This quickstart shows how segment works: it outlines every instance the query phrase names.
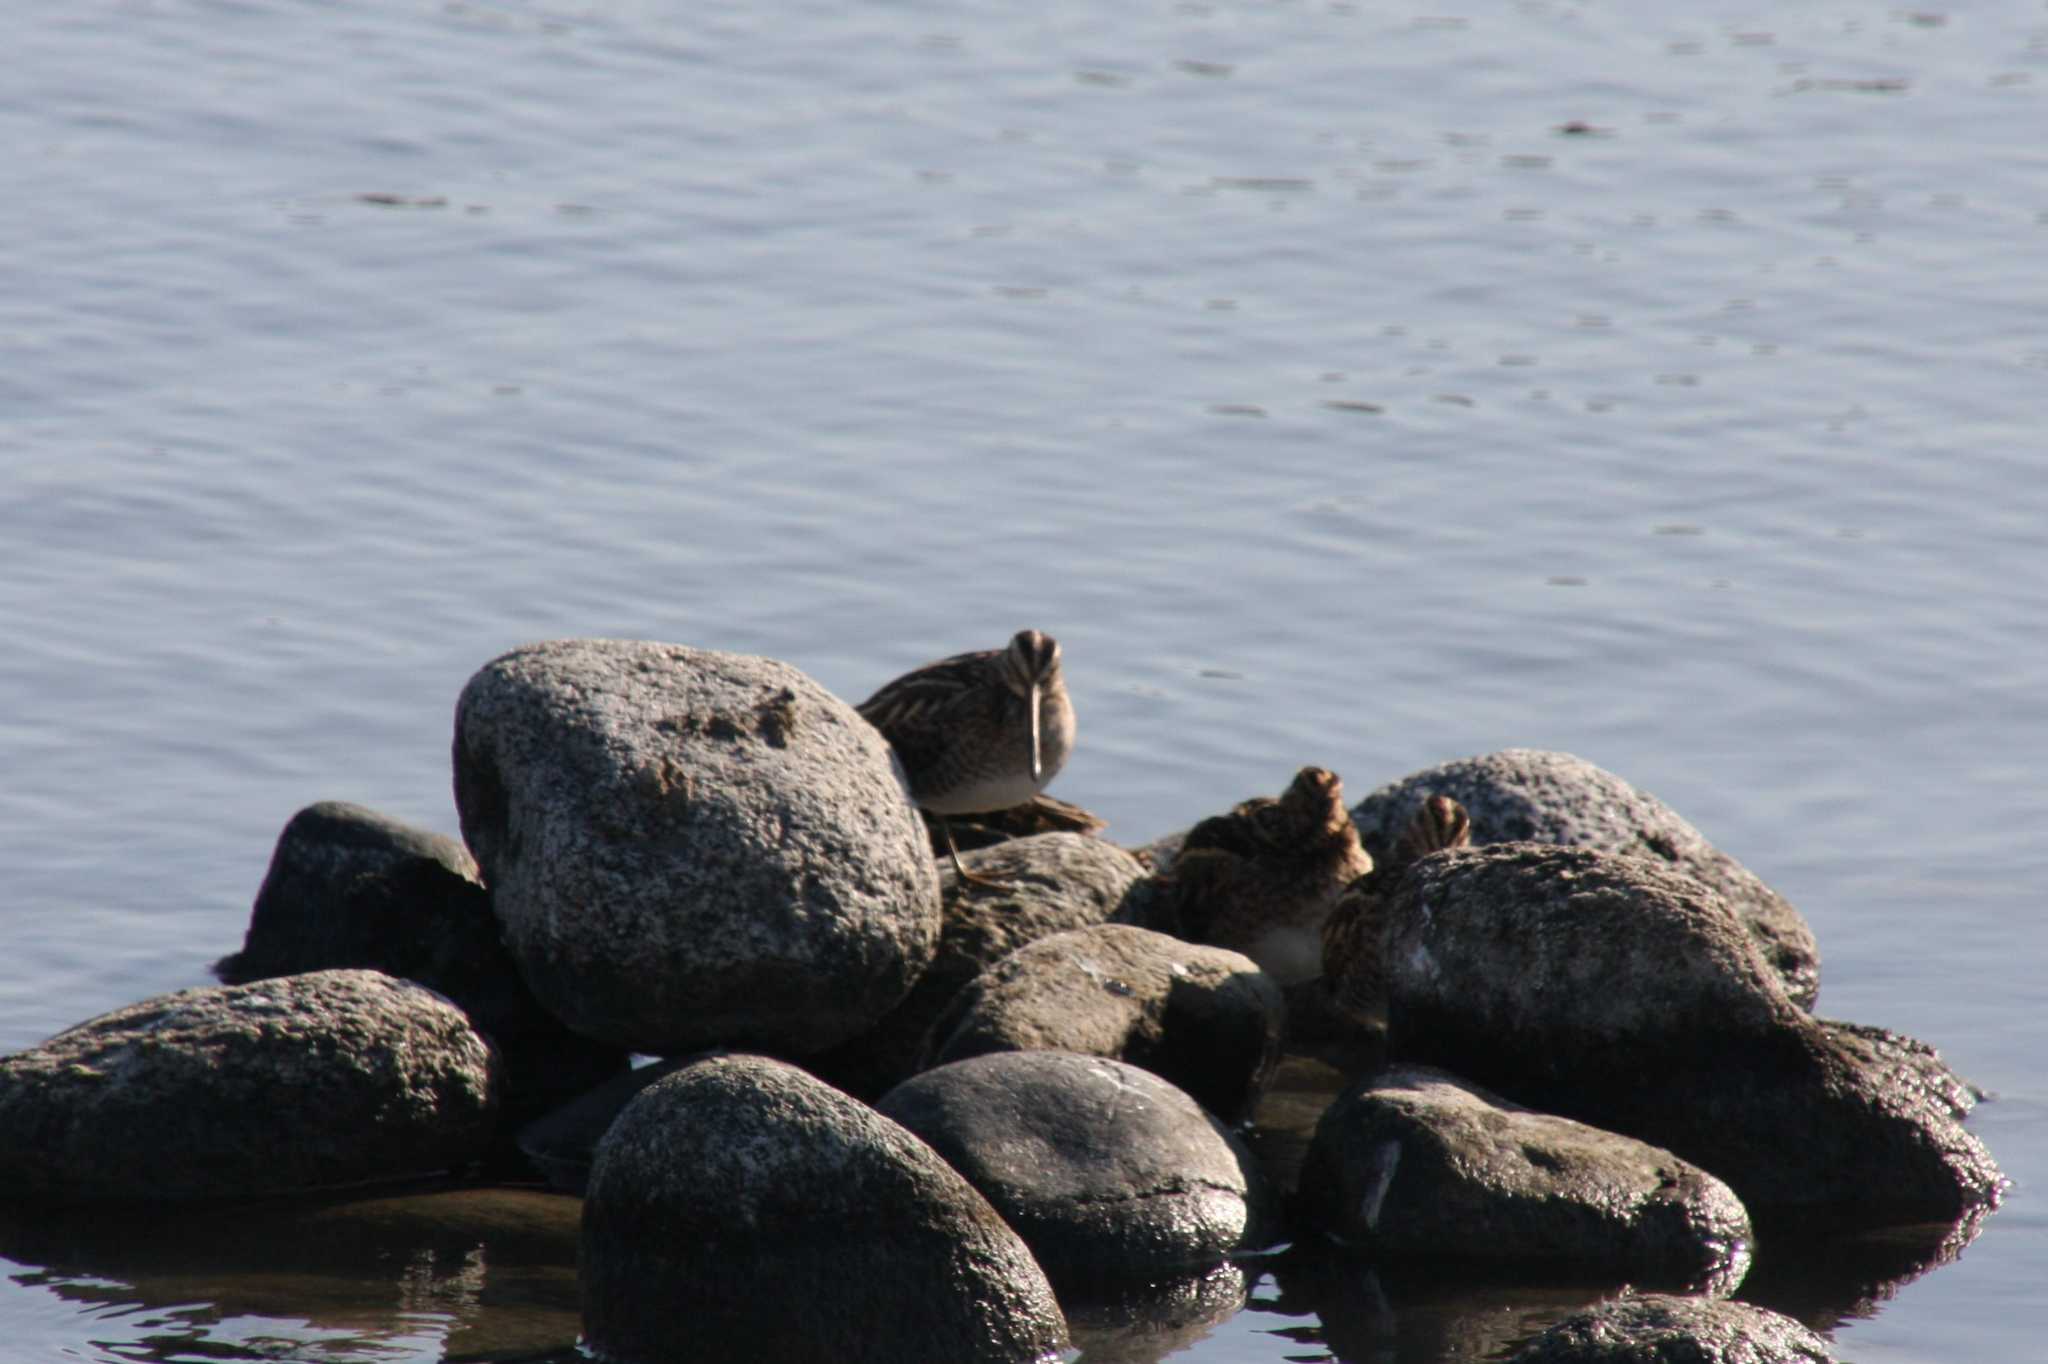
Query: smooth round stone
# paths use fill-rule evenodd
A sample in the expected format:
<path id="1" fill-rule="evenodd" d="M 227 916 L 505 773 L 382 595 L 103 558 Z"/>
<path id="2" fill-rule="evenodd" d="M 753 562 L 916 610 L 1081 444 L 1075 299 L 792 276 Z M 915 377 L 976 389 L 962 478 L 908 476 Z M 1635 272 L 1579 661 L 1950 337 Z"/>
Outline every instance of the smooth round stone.
<path id="1" fill-rule="evenodd" d="M 1657 1276 L 1676 1281 L 1740 1278 L 1752 1232 L 1746 1210 L 1725 1183 L 1665 1150 L 1571 1120 L 1518 1107 L 1440 1070 L 1398 1066 L 1346 1091 L 1322 1116 L 1300 1176 L 1300 1203 L 1309 1221 L 1344 1244 L 1386 1259 L 1444 1257 Z"/>
<path id="2" fill-rule="evenodd" d="M 464 837 L 477 858 L 518 966 L 542 1003 L 577 1032 L 638 1052 L 669 1055 L 740 1043 L 798 1056 L 822 1050 L 868 1029 L 901 1001 L 931 959 L 940 923 L 937 872 L 886 741 L 855 711 L 792 667 L 772 660 L 658 643 L 575 639 L 527 646 L 496 659 L 471 678 L 456 708 L 455 789 Z"/>
<path id="3" fill-rule="evenodd" d="M 1057 1283 L 1072 1284 L 1168 1274 L 1210 1264 L 1234 1251 L 1262 1245 L 1274 1229 L 1269 1187 L 1251 1155 L 1225 1127 L 1182 1091 L 1140 1067 L 1109 1059 L 1047 1050 L 983 1055 L 926 1071 L 892 1090 L 877 1107 L 926 1141 L 980 1190 L 1028 1243 Z"/>
<path id="4" fill-rule="evenodd" d="M 422 986 L 368 970 L 338 970 L 173 993 L 103 1015 L 0 1061 L 0 1186 L 19 1196 L 65 1200 L 230 1198 L 300 1192 L 436 1173 L 480 1157 L 491 1138 L 499 1100 L 497 1063 L 490 1047 L 455 1006 Z"/>
<path id="5" fill-rule="evenodd" d="M 1255 1107 L 1276 1065 L 1287 1012 L 1281 990 L 1248 956 L 1128 925 L 1101 924 L 1042 937 L 1003 958 L 960 993 L 932 1031 L 932 1066 L 998 1051 L 1055 1050 L 1110 1057 L 1143 1067 L 1175 1084 L 1226 1122 L 1241 1121 Z"/>
<path id="6" fill-rule="evenodd" d="M 1033 1255 L 982 1197 L 923 1142 L 875 1111 L 791 1065 L 759 1057 L 730 1055 L 700 1060 L 648 1086 L 623 1111 L 600 1143 L 584 1206 L 581 1271 L 586 1343 L 604 1359 L 625 1364 L 827 1359 L 837 1364 L 928 1364 L 1051 1360 L 1066 1341 L 1064 1317 Z"/>

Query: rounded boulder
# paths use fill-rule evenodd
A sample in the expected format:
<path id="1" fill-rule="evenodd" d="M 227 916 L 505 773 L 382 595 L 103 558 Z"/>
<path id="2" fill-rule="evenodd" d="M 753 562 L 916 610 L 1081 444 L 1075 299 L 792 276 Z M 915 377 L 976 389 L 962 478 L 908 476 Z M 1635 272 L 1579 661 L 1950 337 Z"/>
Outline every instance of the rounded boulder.
<path id="1" fill-rule="evenodd" d="M 668 1361 L 832 1360 L 839 1364 L 939 1364 L 1049 1360 L 1066 1342 L 1065 1320 L 1033 1255 L 983 1198 L 923 1142 L 866 1106 L 791 1065 L 754 1056 L 716 1056 L 688 1065 L 647 1087 L 623 1111 L 599 1145 L 583 1208 L 581 1275 L 586 1341 L 601 1357 L 626 1364 L 664 1364 Z"/>
<path id="2" fill-rule="evenodd" d="M 66 1201 L 231 1198 L 293 1193 L 429 1174 L 464 1164 L 482 1154 L 492 1135 L 499 1099 L 498 1065 L 490 1047 L 455 1006 L 426 988 L 369 970 L 335 970 L 159 996 L 88 1021 L 0 1062 L 0 1186 L 20 1196 Z"/>
<path id="3" fill-rule="evenodd" d="M 1161 1075 L 1227 1122 L 1241 1121 L 1256 1107 L 1277 1062 L 1287 1013 L 1282 991 L 1249 957 L 1228 949 L 1188 943 L 1172 936 L 1128 925 L 1101 924 L 1042 937 L 1003 958 L 960 992 L 932 1030 L 931 1066 L 1000 1051 L 1052 1050 L 1115 1058 Z"/>
<path id="4" fill-rule="evenodd" d="M 1261 1246 L 1274 1231 L 1269 1188 L 1252 1155 L 1226 1128 L 1184 1092 L 1149 1072 L 1115 1060 L 1060 1052 L 1028 1051 L 984 1055 L 925 1071 L 885 1095 L 878 1109 L 922 1138 L 983 1193 L 1033 1250 L 1056 1283 L 1090 1285 L 1172 1273 L 1214 1263 L 1234 1251 Z"/>
<path id="5" fill-rule="evenodd" d="M 1342 1243 L 1391 1259 L 1447 1258 L 1537 1264 L 1683 1281 L 1740 1279 L 1752 1233 L 1747 1211 L 1726 1184 L 1667 1151 L 1575 1121 L 1518 1107 L 1442 1071 L 1401 1066 L 1349 1090 L 1323 1114 L 1300 1176 L 1300 1203 L 1308 1221 Z"/>
<path id="6" fill-rule="evenodd" d="M 1353 818 L 1369 851 L 1383 857 L 1427 797 L 1437 793 L 1460 801 L 1472 819 L 1472 843 L 1535 842 L 1586 848 L 1649 859 L 1702 882 L 1729 905 L 1785 985 L 1788 995 L 1803 1008 L 1812 1008 L 1819 989 L 1820 952 L 1810 926 L 1789 902 L 1666 805 L 1618 776 L 1572 754 L 1547 750 L 1512 749 L 1442 763 L 1375 790 L 1353 809 Z"/>
<path id="7" fill-rule="evenodd" d="M 885 740 L 854 711 L 794 668 L 773 660 L 650 642 L 567 640 L 522 647 L 495 660 L 470 679 L 457 706 L 454 746 L 455 792 L 464 837 L 478 862 L 520 971 L 544 1005 L 579 1033 L 640 1052 L 677 1055 L 713 1045 L 746 1044 L 799 1055 L 823 1050 L 870 1027 L 903 998 L 930 960 L 940 928 L 937 873 Z"/>

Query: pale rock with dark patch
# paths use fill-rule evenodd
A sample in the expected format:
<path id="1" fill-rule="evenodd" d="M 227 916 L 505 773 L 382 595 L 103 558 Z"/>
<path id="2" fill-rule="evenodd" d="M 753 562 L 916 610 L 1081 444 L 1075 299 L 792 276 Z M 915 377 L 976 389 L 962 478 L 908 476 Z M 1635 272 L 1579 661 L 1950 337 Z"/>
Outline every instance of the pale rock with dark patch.
<path id="1" fill-rule="evenodd" d="M 1461 802 L 1472 817 L 1472 843 L 1539 842 L 1634 855 L 1659 862 L 1701 881 L 1727 900 L 1800 1007 L 1812 1009 L 1819 987 L 1819 948 L 1810 927 L 1790 903 L 1657 798 L 1574 754 L 1543 750 L 1511 749 L 1442 763 L 1378 788 L 1352 809 L 1353 818 L 1368 851 L 1382 858 L 1426 797 L 1439 793 Z"/>
<path id="2" fill-rule="evenodd" d="M 868 1028 L 899 1003 L 929 962 L 940 928 L 937 873 L 885 741 L 848 706 L 792 667 L 778 661 L 653 642 L 565 640 L 523 647 L 494 660 L 471 679 L 458 703 L 453 754 L 460 821 L 524 977 L 545 1006 L 579 1033 L 638 1051 L 666 1055 L 737 1043 L 797 1054 L 821 1051 Z"/>
<path id="3" fill-rule="evenodd" d="M 925 1144 L 899 1125 L 793 1066 L 754 1056 L 717 1056 L 683 1067 L 642 1091 L 613 1124 L 600 1145 L 584 1206 L 581 1265 L 586 1343 L 603 1358 L 623 1364 L 663 1364 L 685 1356 L 694 1361 L 831 1360 L 838 1364 L 935 1364 L 1050 1360 L 1066 1342 L 1065 1321 L 1043 1273 L 1024 1244 L 977 1192 Z"/>
<path id="4" fill-rule="evenodd" d="M 1891 1033 L 1816 1020 L 1797 1005 L 1724 899 L 1707 885 L 1659 863 L 1593 850 L 1521 842 L 1437 853 L 1410 867 L 1387 906 L 1390 1050 L 1395 1059 L 1440 1065 L 1532 1108 L 1559 1113 L 1669 1148 L 1729 1182 L 1752 1212 L 1793 1207 L 1870 1222 L 1948 1220 L 1999 1198 L 2003 1181 L 1985 1148 L 1957 1121 L 1971 1091 L 1927 1049 Z"/>
<path id="5" fill-rule="evenodd" d="M 806 1067 L 863 1098 L 873 1098 L 917 1071 L 933 1023 L 952 1000 L 985 969 L 1020 947 L 1058 932 L 1106 922 L 1145 873 L 1126 851 L 1094 837 L 1072 832 L 1053 832 L 1024 837 L 962 854 L 970 874 L 987 878 L 989 883 L 962 882 L 947 864 L 941 864 L 942 922 L 938 946 L 931 964 L 903 1002 L 870 1031 L 828 1053 L 805 1059 Z"/>
<path id="6" fill-rule="evenodd" d="M 541 1005 L 519 976 L 470 853 L 457 839 L 411 826 L 360 805 L 328 800 L 304 807 L 285 823 L 255 901 L 242 950 L 217 962 L 213 970 L 227 985 L 331 969 L 373 969 L 418 982 L 450 998 L 496 1046 L 504 1069 L 506 1118 L 513 1123 L 546 1111 L 626 1068 L 627 1052 L 575 1035 Z"/>
<path id="7" fill-rule="evenodd" d="M 1509 1364 L 1835 1364 L 1836 1357 L 1825 1339 L 1788 1316 L 1735 1300 L 1631 1292 L 1566 1318 L 1535 1337 L 1509 1358 Z"/>
<path id="8" fill-rule="evenodd" d="M 1752 1232 L 1746 1210 L 1726 1184 L 1668 1151 L 1575 1121 L 1522 1108 L 1440 1070 L 1404 1065 L 1348 1089 L 1323 1115 L 1300 1174 L 1299 1205 L 1306 1222 L 1344 1244 L 1385 1260 L 1449 1259 L 1517 1262 L 1557 1269 L 1690 1279 L 1738 1278 Z"/>
<path id="9" fill-rule="evenodd" d="M 1229 1130 L 1185 1093 L 1149 1072 L 1115 1060 L 1048 1050 L 982 1055 L 926 1071 L 892 1090 L 877 1107 L 927 1142 L 982 1192 L 1031 1247 L 1056 1284 L 1089 1286 L 1192 1269 L 1267 1242 L 1276 1231 L 1270 1188 L 1252 1156 Z"/>
<path id="10" fill-rule="evenodd" d="M 339 970 L 176 992 L 110 1012 L 0 1061 L 0 1186 L 16 1197 L 66 1201 L 217 1199 L 300 1193 L 441 1172 L 477 1159 L 491 1140 L 499 1102 L 499 1072 L 491 1048 L 453 1004 L 422 986 L 369 970 Z"/>
<path id="11" fill-rule="evenodd" d="M 1117 1058 L 1162 1076 L 1229 1123 L 1247 1118 L 1263 1092 L 1278 1058 L 1287 1013 L 1282 991 L 1251 959 L 1228 949 L 1191 944 L 1170 936 L 1123 924 L 1100 924 L 1043 937 L 1006 956 L 958 993 L 932 1030 L 929 1066 L 1000 1051 L 1051 1050 Z"/>

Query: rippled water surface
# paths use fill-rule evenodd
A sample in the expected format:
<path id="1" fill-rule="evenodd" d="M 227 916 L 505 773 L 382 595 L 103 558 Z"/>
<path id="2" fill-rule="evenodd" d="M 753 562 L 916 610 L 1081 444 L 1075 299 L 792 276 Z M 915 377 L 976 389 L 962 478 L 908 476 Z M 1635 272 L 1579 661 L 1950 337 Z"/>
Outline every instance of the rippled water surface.
<path id="1" fill-rule="evenodd" d="M 2046 954 L 2048 470 L 2048 8 L 2029 2 L 1916 12 L 1887 5 L 1497 5 L 1426 11 L 1364 3 L 602 5 L 133 3 L 18 8 L 0 103 L 11 191 L 0 198 L 0 769 L 0 1052 L 145 995 L 196 984 L 239 936 L 276 832 L 298 806 L 337 797 L 452 831 L 447 754 L 453 698 L 473 670 L 515 643 L 570 634 L 655 638 L 780 656 L 852 698 L 908 666 L 1036 624 L 1064 643 L 1082 743 L 1056 789 L 1139 842 L 1324 763 L 1360 792 L 1433 761 L 1514 744 L 1573 750 L 1657 793 L 1802 907 L 1825 951 L 1822 1012 L 1919 1034 L 1998 1096 L 1972 1119 L 2017 1186 L 1955 1262 L 1849 1301 L 1765 1276 L 1750 1294 L 1827 1322 L 1844 1357 L 1870 1362 L 2022 1358 L 2047 1330 L 2048 1229 L 2033 1192 L 2048 1155 Z M 499 1358 L 574 1338 L 574 1288 L 558 1258 L 442 1228 L 384 1231 L 333 1264 L 315 1230 L 228 1284 L 172 1234 L 9 1238 L 0 1268 L 0 1357 L 123 1360 Z M 1255 1274 L 1251 1306 L 1178 1351 L 1188 1361 L 1466 1358 L 1473 1338 L 1421 1288 Z"/>

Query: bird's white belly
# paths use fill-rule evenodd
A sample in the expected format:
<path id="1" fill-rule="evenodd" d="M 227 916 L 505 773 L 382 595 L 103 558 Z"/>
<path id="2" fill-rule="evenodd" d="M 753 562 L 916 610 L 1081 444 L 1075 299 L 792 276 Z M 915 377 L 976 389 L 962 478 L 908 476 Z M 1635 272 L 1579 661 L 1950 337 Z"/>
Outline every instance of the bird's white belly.
<path id="1" fill-rule="evenodd" d="M 923 808 L 942 815 L 981 813 L 1008 809 L 1032 800 L 1043 787 L 1043 782 L 1033 782 L 1027 769 L 1008 774 L 990 774 L 970 780 L 922 801 Z"/>

